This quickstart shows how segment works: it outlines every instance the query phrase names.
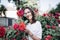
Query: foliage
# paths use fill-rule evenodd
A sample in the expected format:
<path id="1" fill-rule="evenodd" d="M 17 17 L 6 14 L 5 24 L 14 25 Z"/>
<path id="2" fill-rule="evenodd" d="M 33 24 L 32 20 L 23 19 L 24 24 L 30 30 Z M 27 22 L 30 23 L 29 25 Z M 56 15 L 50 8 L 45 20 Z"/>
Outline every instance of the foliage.
<path id="1" fill-rule="evenodd" d="M 29 0 L 13 0 L 15 3 L 17 7 L 17 10 L 24 7 L 29 6 L 27 7 L 36 8 L 37 7 L 37 3 L 35 2 L 38 0 L 31 1 Z M 33 7 L 33 5 L 34 5 L 34 6 Z"/>
<path id="2" fill-rule="evenodd" d="M 58 22 L 56 20 L 55 17 L 52 16 L 49 16 L 47 13 L 45 16 L 38 16 L 37 20 L 40 21 L 42 25 L 43 33 L 42 34 L 43 36 L 42 36 L 43 37 L 42 40 L 59 40 L 59 37 L 56 37 L 60 35 L 59 33 L 60 33 L 59 29 L 60 30 L 60 29 L 57 28 L 60 28 L 60 27 L 58 27 Z M 58 31 L 59 31 L 59 32 Z M 47 36 L 48 36 L 48 37 Z M 50 39 L 49 39 L 50 38 Z"/>
<path id="3" fill-rule="evenodd" d="M 60 12 L 60 3 L 58 3 L 56 8 L 54 8 L 56 9 L 52 8 L 49 13 L 53 13 L 54 14 L 56 12 Z"/>
<path id="4" fill-rule="evenodd" d="M 6 16 L 5 12 L 7 11 L 7 10 L 4 5 L 0 5 L 0 16 L 2 13 Z"/>
<path id="5" fill-rule="evenodd" d="M 57 6 L 56 10 L 55 8 L 56 12 L 60 12 L 60 2 Z"/>
<path id="6" fill-rule="evenodd" d="M 17 7 L 17 8 L 21 8 L 25 6 L 22 6 L 27 3 L 26 1 L 22 0 L 13 0 L 15 3 Z"/>
<path id="7" fill-rule="evenodd" d="M 55 17 L 59 24 L 60 24 L 60 17 L 59 19 L 60 15 L 60 3 L 56 5 L 58 6 L 54 9 L 54 8 L 49 11 L 50 14 L 54 14 L 52 15 L 55 16 Z"/>

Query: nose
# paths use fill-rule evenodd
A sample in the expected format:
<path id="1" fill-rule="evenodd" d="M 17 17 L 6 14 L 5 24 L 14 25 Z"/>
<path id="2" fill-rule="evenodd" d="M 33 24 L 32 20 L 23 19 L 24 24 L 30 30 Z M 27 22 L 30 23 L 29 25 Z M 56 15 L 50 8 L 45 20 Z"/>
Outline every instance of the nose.
<path id="1" fill-rule="evenodd" d="M 29 16 L 29 14 L 26 14 L 27 19 Z"/>
<path id="2" fill-rule="evenodd" d="M 26 15 L 29 16 L 28 12 Z"/>

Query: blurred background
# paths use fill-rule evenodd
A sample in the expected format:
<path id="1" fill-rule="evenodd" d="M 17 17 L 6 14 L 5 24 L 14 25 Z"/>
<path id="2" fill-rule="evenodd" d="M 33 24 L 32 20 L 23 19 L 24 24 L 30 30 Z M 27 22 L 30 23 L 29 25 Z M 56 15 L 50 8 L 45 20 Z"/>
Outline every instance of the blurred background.
<path id="1" fill-rule="evenodd" d="M 27 6 L 32 6 L 36 8 L 37 8 L 40 15 L 42 15 L 44 13 L 48 13 L 50 10 L 58 8 L 57 7 L 57 6 L 60 2 L 60 0 L 32 0 L 34 1 L 30 0 L 22 0 L 23 2 L 19 3 L 19 0 L 0 0 L 0 5 L 5 5 L 3 6 L 7 9 L 6 14 L 6 16 L 9 17 L 16 18 L 17 20 L 17 14 L 16 16 L 17 8 L 18 7 L 20 6 L 21 7 L 23 3 L 24 6 L 29 5 Z M 27 3 L 24 4 L 24 2 L 27 2 Z M 34 5 L 35 6 L 33 6 L 33 5 Z M 2 15 L 3 15 L 3 14 L 2 13 Z M 11 14 L 12 14 L 12 15 L 11 16 Z M 21 0 L 20 0 L 20 1 L 21 1 Z"/>

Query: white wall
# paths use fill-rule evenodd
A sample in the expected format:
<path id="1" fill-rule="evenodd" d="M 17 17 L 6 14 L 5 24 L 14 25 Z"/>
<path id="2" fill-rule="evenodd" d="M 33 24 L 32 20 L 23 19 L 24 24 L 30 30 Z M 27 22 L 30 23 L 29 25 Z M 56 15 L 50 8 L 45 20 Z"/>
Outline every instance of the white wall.
<path id="1" fill-rule="evenodd" d="M 16 18 L 17 19 L 18 18 L 17 13 L 17 11 L 6 11 L 6 13 L 7 17 Z"/>

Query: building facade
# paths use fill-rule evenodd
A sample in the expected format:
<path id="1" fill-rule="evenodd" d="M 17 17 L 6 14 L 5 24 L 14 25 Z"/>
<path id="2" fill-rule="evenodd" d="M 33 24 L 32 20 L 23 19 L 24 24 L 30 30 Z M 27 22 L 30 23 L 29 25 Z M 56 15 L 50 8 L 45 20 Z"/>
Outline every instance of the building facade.
<path id="1" fill-rule="evenodd" d="M 0 26 L 6 26 L 4 27 L 12 26 L 16 21 L 16 19 L 7 17 L 0 17 Z"/>

